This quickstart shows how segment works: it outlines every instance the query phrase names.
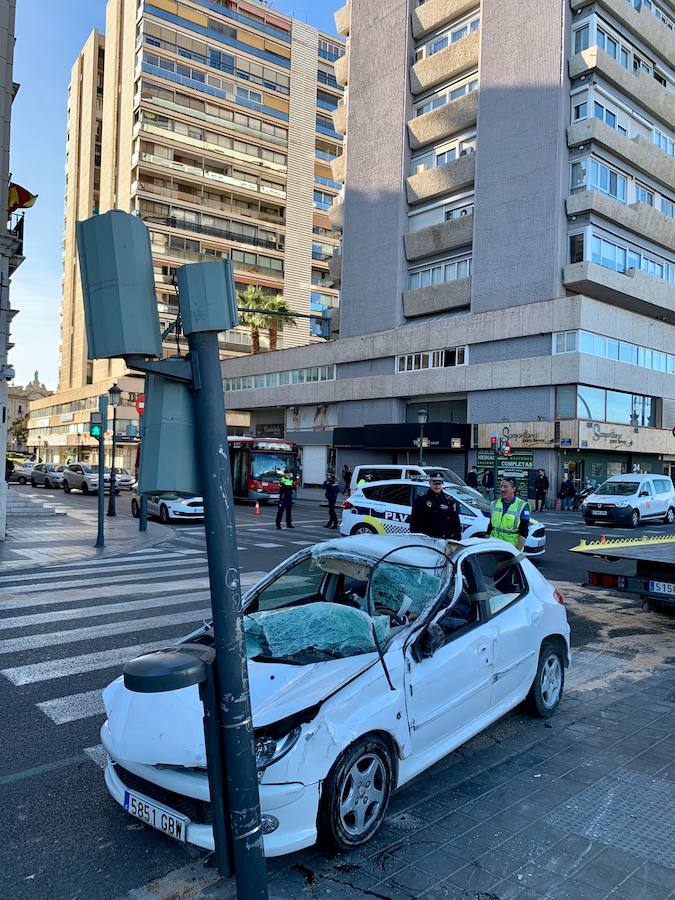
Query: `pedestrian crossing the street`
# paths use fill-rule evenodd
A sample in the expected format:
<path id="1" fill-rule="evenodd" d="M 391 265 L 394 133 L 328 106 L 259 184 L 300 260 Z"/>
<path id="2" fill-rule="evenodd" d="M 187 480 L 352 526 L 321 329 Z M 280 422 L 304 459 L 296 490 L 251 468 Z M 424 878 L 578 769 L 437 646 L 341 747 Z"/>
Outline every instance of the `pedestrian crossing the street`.
<path id="1" fill-rule="evenodd" d="M 105 757 L 97 739 L 103 713 L 102 689 L 119 675 L 125 662 L 148 651 L 171 645 L 210 617 L 207 559 L 204 551 L 173 547 L 146 549 L 115 558 L 101 558 L 0 575 L 0 681 L 5 684 L 4 690 L 17 692 L 10 702 L 31 707 L 28 711 L 49 722 L 60 757 L 65 746 L 76 758 L 87 758 L 102 766 Z M 249 588 L 265 574 L 261 569 L 241 573 L 242 588 Z M 70 747 L 70 740 L 80 743 Z"/>

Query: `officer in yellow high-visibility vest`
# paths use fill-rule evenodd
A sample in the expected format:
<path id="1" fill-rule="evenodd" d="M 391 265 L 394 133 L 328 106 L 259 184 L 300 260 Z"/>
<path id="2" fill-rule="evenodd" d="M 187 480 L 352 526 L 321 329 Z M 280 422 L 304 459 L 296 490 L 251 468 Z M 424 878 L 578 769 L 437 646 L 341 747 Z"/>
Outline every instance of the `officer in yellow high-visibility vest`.
<path id="1" fill-rule="evenodd" d="M 530 519 L 530 510 L 527 502 L 516 496 L 517 483 L 515 478 L 508 477 L 501 479 L 500 488 L 501 498 L 493 502 L 491 510 L 491 518 L 488 528 L 488 535 L 516 546 L 519 550 L 523 550 L 528 534 Z"/>

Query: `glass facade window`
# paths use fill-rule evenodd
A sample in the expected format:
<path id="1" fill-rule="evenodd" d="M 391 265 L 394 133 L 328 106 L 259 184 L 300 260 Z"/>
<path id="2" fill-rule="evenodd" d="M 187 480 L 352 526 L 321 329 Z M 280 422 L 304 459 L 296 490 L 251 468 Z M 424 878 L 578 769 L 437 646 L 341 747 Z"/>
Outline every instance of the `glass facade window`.
<path id="1" fill-rule="evenodd" d="M 624 203 L 626 202 L 626 192 L 627 178 L 604 164 L 591 158 L 589 188 L 607 194 Z"/>
<path id="2" fill-rule="evenodd" d="M 593 262 L 604 267 L 612 269 L 618 272 L 624 273 L 626 269 L 626 250 L 611 242 L 594 235 L 592 238 L 592 253 L 591 258 Z"/>
<path id="3" fill-rule="evenodd" d="M 556 418 L 563 419 L 577 418 L 587 420 L 629 425 L 637 427 L 658 427 L 657 402 L 654 397 L 608 390 L 584 385 L 561 385 L 556 388 Z"/>
<path id="4" fill-rule="evenodd" d="M 263 375 L 223 378 L 223 387 L 225 391 L 232 391 L 274 387 L 292 384 L 298 384 L 322 382 L 335 380 L 335 365 L 314 367 L 261 374 Z"/>
<path id="5" fill-rule="evenodd" d="M 553 334 L 553 354 L 559 354 L 573 352 L 580 352 L 670 374 L 675 373 L 675 355 L 640 346 L 627 342 L 581 330 L 573 331 L 557 332 Z"/>
<path id="6" fill-rule="evenodd" d="M 441 261 L 410 272 L 408 278 L 408 289 L 413 290 L 449 282 L 459 279 L 469 277 L 471 273 L 471 257 L 454 261 Z"/>
<path id="7" fill-rule="evenodd" d="M 421 60 L 437 53 L 465 37 L 470 33 L 476 31 L 480 25 L 480 16 L 476 15 L 469 20 L 461 24 L 452 27 L 445 32 L 436 36 L 415 50 L 415 63 Z"/>
<path id="8" fill-rule="evenodd" d="M 464 83 L 446 87 L 442 89 L 426 100 L 419 105 L 415 107 L 415 117 L 420 116 L 433 110 L 442 107 L 448 103 L 458 99 L 466 94 L 476 90 L 478 87 L 478 79 L 474 77 Z"/>
<path id="9" fill-rule="evenodd" d="M 400 373 L 430 369 L 454 367 L 466 364 L 467 360 L 467 348 L 464 346 L 450 349 L 406 354 L 396 358 L 396 372 Z"/>

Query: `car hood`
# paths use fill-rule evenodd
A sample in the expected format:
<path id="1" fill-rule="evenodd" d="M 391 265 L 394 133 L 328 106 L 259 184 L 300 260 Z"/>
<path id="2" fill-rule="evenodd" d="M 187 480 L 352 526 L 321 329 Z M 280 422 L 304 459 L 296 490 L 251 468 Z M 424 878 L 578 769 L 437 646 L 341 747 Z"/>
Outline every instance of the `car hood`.
<path id="1" fill-rule="evenodd" d="M 121 676 L 102 691 L 107 716 L 106 745 L 114 759 L 152 765 L 161 764 L 190 767 L 202 767 L 206 765 L 203 725 L 203 708 L 196 685 L 165 693 L 144 694 L 128 691 Z M 254 724 L 256 728 L 271 724 L 317 704 L 376 663 L 378 657 L 373 653 L 302 666 L 248 661 L 249 682 Z"/>

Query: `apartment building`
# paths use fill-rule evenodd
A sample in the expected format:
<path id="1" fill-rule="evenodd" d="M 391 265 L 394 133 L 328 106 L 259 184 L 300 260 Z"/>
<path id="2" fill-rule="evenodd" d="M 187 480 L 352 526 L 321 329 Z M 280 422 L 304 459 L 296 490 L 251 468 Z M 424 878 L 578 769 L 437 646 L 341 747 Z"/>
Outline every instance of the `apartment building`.
<path id="1" fill-rule="evenodd" d="M 418 455 L 420 409 L 425 411 L 425 457 L 462 469 L 477 461 L 480 469 L 489 462 L 491 436 L 507 434 L 513 451 L 509 466 L 524 479 L 542 465 L 556 484 L 565 469 L 579 481 L 635 469 L 661 471 L 675 465 L 675 6 L 671 0 L 522 0 L 517 4 L 485 0 L 389 0 L 385 9 L 373 0 L 351 0 L 335 14 L 336 27 L 347 39 L 347 50 L 335 67 L 346 94 L 334 116 L 348 131 L 346 151 L 338 164 L 347 184 L 331 213 L 335 226 L 343 229 L 342 251 L 332 264 L 341 287 L 339 338 L 327 346 L 223 363 L 228 406 L 268 418 L 274 408 L 286 431 L 307 446 L 312 470 L 327 462 L 401 461 Z M 319 409 L 326 430 L 318 439 L 328 451 L 321 457 L 311 425 Z"/>
<path id="2" fill-rule="evenodd" d="M 93 31 L 73 68 L 69 90 L 59 391 L 46 402 L 31 404 L 29 444 L 44 447 L 50 460 L 89 459 L 96 444 L 87 436 L 89 415 L 115 380 L 123 391 L 117 426 L 123 465 L 133 465 L 139 430 L 135 404 L 143 389 L 140 377 L 126 371 L 122 362 L 88 359 L 75 235 L 75 221 L 115 208 L 135 213 L 147 223 L 151 238 L 160 322 L 164 330 L 175 322 L 178 311 L 175 278 L 177 268 L 186 263 L 231 258 L 238 290 L 257 287 L 266 295 L 282 295 L 298 318 L 279 333 L 278 346 L 289 347 L 325 342 L 325 320 L 338 305 L 339 295 L 329 274 L 329 262 L 340 239 L 326 214 L 343 185 L 334 178 L 330 163 L 342 154 L 343 135 L 335 130 L 331 117 L 344 93 L 333 72 L 344 43 L 258 3 L 235 0 L 107 0 L 105 37 Z M 241 326 L 219 336 L 222 358 L 251 354 L 251 329 Z M 235 412 L 227 419 L 234 433 L 249 431 L 250 415 Z M 167 354 L 187 347 L 168 334 L 165 345 Z M 263 349 L 269 344 L 264 328 L 260 336 Z"/>

